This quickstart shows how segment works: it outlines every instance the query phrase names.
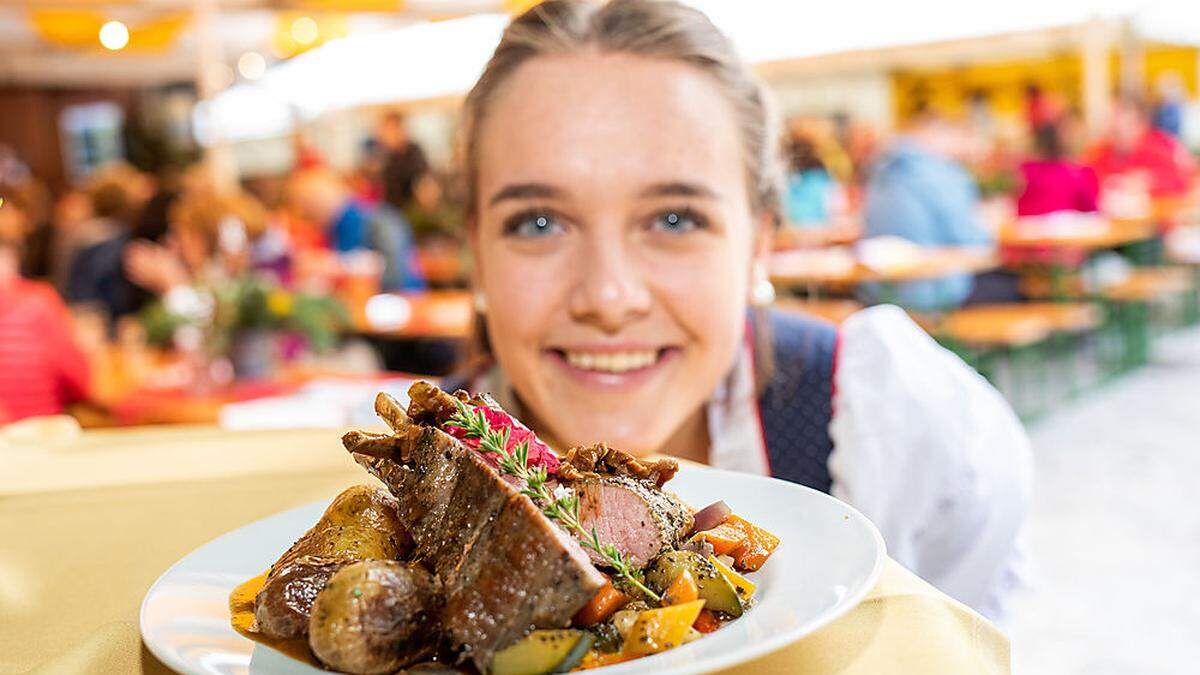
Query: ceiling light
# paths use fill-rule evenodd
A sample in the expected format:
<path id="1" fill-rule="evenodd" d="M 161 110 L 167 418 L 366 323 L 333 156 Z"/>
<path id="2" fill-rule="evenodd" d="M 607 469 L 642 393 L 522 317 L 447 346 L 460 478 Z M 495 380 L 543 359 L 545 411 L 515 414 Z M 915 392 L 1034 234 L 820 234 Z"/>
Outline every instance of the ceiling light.
<path id="1" fill-rule="evenodd" d="M 291 25 L 290 32 L 292 37 L 295 42 L 301 45 L 311 45 L 319 38 L 319 28 L 315 20 L 310 17 L 302 16 L 294 20 Z"/>
<path id="2" fill-rule="evenodd" d="M 266 70 L 267 64 L 265 59 L 262 54 L 254 51 L 248 51 L 241 56 L 237 63 L 238 72 L 247 80 L 257 80 L 262 77 Z"/>
<path id="3" fill-rule="evenodd" d="M 112 51 L 118 51 L 125 47 L 129 41 L 129 31 L 125 24 L 119 21 L 109 21 L 100 28 L 99 35 L 99 40 L 102 46 Z"/>

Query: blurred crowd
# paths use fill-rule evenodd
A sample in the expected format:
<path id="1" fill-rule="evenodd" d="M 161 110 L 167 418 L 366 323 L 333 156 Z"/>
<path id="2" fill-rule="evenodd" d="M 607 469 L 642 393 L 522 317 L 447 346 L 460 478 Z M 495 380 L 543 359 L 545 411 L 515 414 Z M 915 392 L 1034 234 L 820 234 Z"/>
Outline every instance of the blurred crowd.
<path id="1" fill-rule="evenodd" d="M 295 166 L 287 176 L 232 185 L 206 163 L 149 174 L 123 163 L 102 166 L 65 192 L 53 195 L 12 151 L 0 150 L 0 422 L 59 411 L 74 401 L 100 398 L 89 374 L 98 352 L 113 344 L 145 342 L 141 320 L 149 306 L 183 307 L 199 302 L 196 291 L 249 276 L 270 279 L 272 284 L 327 296 L 336 294 L 349 276 L 369 278 L 367 293 L 422 290 L 432 285 L 465 284 L 464 277 L 430 279 L 417 253 L 422 249 L 460 251 L 462 208 L 451 174 L 432 166 L 400 113 L 382 114 L 351 172 L 334 169 L 302 136 L 295 140 Z M 1001 125 L 990 112 L 985 96 L 973 97 L 968 114 L 954 120 L 920 104 L 891 135 L 845 115 L 796 117 L 788 121 L 780 151 L 788 168 L 780 227 L 799 230 L 854 228 L 864 237 L 895 237 L 919 246 L 991 245 L 997 230 L 980 204 L 1005 199 L 1017 217 L 1064 212 L 1090 213 L 1134 196 L 1175 196 L 1190 190 L 1196 167 L 1192 156 L 1178 140 L 1181 114 L 1177 97 L 1162 96 L 1154 106 L 1129 96 L 1115 100 L 1107 133 L 1089 139 L 1078 111 L 1031 85 L 1021 125 Z M 953 306 L 970 300 L 984 285 L 966 275 L 906 285 L 898 301 L 912 308 Z"/>

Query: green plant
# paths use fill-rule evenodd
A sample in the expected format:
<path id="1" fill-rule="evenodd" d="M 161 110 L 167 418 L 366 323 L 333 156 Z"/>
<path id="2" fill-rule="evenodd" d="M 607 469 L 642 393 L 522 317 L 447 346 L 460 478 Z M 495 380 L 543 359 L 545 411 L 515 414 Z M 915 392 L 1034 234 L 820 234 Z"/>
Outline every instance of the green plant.
<path id="1" fill-rule="evenodd" d="M 214 355 L 227 354 L 238 335 L 246 331 L 259 330 L 296 333 L 302 336 L 314 351 L 326 351 L 336 346 L 339 337 L 349 322 L 348 315 L 341 303 L 330 297 L 294 292 L 270 281 L 253 277 L 242 277 L 208 287 L 196 287 L 194 301 L 185 307 L 160 299 L 144 309 L 140 315 L 149 343 L 162 346 L 172 346 L 182 328 L 191 327 L 200 331 L 209 352 Z"/>

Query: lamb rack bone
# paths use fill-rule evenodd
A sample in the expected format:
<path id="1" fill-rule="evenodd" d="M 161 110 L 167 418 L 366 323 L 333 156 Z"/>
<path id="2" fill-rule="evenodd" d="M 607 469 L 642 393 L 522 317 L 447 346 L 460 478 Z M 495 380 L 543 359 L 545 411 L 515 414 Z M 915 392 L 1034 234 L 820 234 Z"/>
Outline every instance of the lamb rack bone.
<path id="1" fill-rule="evenodd" d="M 648 483 L 658 490 L 677 473 L 679 466 L 677 460 L 666 457 L 655 459 L 640 459 L 625 451 L 610 447 L 602 442 L 587 446 L 578 446 L 568 450 L 559 469 L 559 477 L 565 481 L 577 481 L 589 478 L 624 476 Z"/>

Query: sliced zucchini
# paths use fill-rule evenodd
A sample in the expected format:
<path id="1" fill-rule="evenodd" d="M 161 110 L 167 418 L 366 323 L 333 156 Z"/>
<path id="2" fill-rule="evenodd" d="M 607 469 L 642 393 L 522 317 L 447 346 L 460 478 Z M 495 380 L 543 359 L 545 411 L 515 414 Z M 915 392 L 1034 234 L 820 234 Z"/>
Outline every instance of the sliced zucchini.
<path id="1" fill-rule="evenodd" d="M 748 606 L 758 586 L 737 572 L 731 567 L 725 564 L 715 557 L 710 555 L 709 561 L 734 588 L 744 606 Z"/>
<path id="2" fill-rule="evenodd" d="M 552 630 L 535 630 L 523 638 L 495 654 L 490 671 L 492 675 L 542 675 L 567 672 L 577 665 L 592 645 L 594 637 L 585 631 L 568 629 Z"/>
<path id="3" fill-rule="evenodd" d="M 647 574 L 647 579 L 656 591 L 663 592 L 684 569 L 688 570 L 696 581 L 699 593 L 699 598 L 705 600 L 705 607 L 716 612 L 722 612 L 733 617 L 740 617 L 743 612 L 743 605 L 735 588 L 730 582 L 709 560 L 694 552 L 685 550 L 678 550 L 665 553 L 658 558 Z"/>

